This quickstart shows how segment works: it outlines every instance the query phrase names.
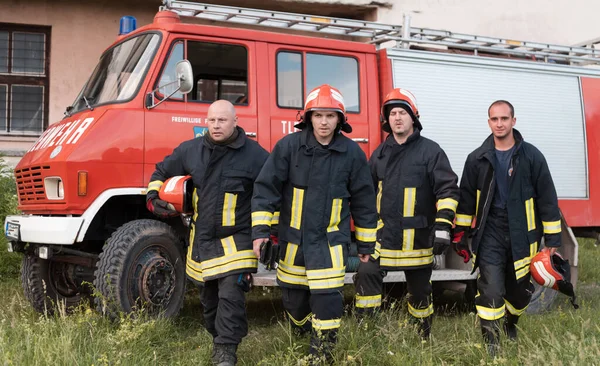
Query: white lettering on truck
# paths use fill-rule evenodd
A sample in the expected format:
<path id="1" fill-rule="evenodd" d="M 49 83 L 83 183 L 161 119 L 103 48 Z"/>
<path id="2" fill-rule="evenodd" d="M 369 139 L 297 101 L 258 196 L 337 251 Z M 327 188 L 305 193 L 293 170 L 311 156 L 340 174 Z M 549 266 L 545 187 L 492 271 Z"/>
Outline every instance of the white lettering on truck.
<path id="1" fill-rule="evenodd" d="M 293 126 L 299 122 L 287 121 L 283 120 L 281 121 L 282 125 L 282 133 L 285 134 L 291 134 L 301 130 L 294 127 Z"/>
<path id="2" fill-rule="evenodd" d="M 28 151 L 29 152 L 34 151 L 48 147 L 62 145 L 66 140 L 66 144 L 75 144 L 80 138 L 91 124 L 95 118 L 91 117 L 86 119 L 80 124 L 81 120 L 77 120 L 68 122 L 59 126 L 51 127 L 42 134 L 38 140 Z"/>

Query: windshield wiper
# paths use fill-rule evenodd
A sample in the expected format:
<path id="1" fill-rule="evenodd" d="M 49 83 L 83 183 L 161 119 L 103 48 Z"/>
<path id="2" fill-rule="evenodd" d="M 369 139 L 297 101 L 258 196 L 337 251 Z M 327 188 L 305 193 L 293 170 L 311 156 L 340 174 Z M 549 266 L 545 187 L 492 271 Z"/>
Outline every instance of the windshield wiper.
<path id="1" fill-rule="evenodd" d="M 81 99 L 83 99 L 85 103 L 87 108 L 92 111 L 95 109 L 90 105 L 90 104 L 88 100 L 85 95 L 82 95 Z"/>

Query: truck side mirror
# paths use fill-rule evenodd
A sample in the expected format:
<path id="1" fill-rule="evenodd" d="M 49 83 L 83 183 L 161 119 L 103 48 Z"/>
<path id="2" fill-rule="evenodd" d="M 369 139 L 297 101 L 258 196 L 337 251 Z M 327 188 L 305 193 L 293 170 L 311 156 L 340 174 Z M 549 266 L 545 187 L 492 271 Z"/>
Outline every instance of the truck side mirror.
<path id="1" fill-rule="evenodd" d="M 177 63 L 176 67 L 176 71 L 177 79 L 179 83 L 179 92 L 186 94 L 190 92 L 193 88 L 193 73 L 191 63 L 187 60 L 182 60 Z"/>
<path id="2" fill-rule="evenodd" d="M 150 109 L 154 108 L 178 92 L 185 94 L 189 93 L 193 88 L 193 72 L 191 64 L 188 60 L 181 60 L 176 64 L 175 71 L 176 80 L 159 86 L 155 89 L 147 94 L 146 99 L 146 107 Z M 159 89 L 164 88 L 177 82 L 177 88 L 167 96 L 157 101 L 155 94 Z"/>

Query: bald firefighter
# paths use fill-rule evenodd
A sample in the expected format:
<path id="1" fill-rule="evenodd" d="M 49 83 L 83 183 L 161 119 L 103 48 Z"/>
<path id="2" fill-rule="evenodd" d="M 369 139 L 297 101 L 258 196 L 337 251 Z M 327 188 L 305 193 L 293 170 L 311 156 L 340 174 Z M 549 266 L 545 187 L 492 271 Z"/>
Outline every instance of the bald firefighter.
<path id="1" fill-rule="evenodd" d="M 351 133 L 352 129 L 346 120 L 344 101 L 340 91 L 328 85 L 321 85 L 309 93 L 306 99 L 303 120 L 296 127 L 302 130 L 289 135 L 278 141 L 255 183 L 252 205 L 252 217 L 254 249 L 258 257 L 260 245 L 269 237 L 272 216 L 280 207 L 279 230 L 280 259 L 277 270 L 277 281 L 283 292 L 283 303 L 293 328 L 301 333 L 311 331 L 310 354 L 329 361 L 343 312 L 343 299 L 341 291 L 344 285 L 345 269 L 351 240 L 350 217 L 354 219 L 356 238 L 360 260 L 365 262 L 374 251 L 377 218 L 374 191 L 365 154 L 356 143 L 339 132 Z"/>
<path id="2" fill-rule="evenodd" d="M 450 237 L 459 195 L 456 176 L 445 153 L 437 143 L 420 135 L 422 129 L 415 96 L 408 90 L 399 88 L 391 91 L 384 99 L 381 111 L 383 131 L 390 133 L 383 143 L 375 150 L 369 161 L 373 182 L 377 192 L 377 207 L 379 214 L 376 251 L 370 260 L 359 265 L 358 272 L 355 276 L 356 299 L 355 306 L 358 314 L 374 313 L 381 306 L 383 281 L 386 271 L 404 271 L 408 288 L 408 310 L 414 322 L 419 323 L 419 334 L 425 339 L 429 337 L 433 311 L 431 278 L 434 255 L 442 255 L 451 244 Z"/>
<path id="3" fill-rule="evenodd" d="M 168 209 L 170 205 L 158 198 L 158 193 L 165 180 L 173 176 L 191 175 L 194 185 L 193 201 L 194 211 L 186 263 L 186 276 L 200 287 L 206 329 L 213 337 L 212 361 L 214 365 L 224 366 L 236 365 L 237 360 L 236 352 L 238 345 L 248 332 L 244 293 L 247 289 L 248 274 L 257 272 L 257 259 L 252 250 L 250 206 L 254 182 L 268 156 L 268 152 L 254 141 L 247 138 L 243 129 L 237 125 L 237 116 L 233 105 L 225 100 L 218 100 L 209 107 L 207 117 L 208 133 L 203 136 L 186 141 L 174 149 L 173 153 L 157 164 L 148 187 L 147 208 L 156 215 L 163 218 L 178 214 Z"/>

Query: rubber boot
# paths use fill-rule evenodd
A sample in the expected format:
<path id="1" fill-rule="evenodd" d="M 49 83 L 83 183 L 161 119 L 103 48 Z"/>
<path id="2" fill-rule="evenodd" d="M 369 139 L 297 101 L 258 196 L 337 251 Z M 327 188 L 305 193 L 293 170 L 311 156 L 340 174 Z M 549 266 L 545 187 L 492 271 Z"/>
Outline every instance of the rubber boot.
<path id="1" fill-rule="evenodd" d="M 504 332 L 510 341 L 517 341 L 517 328 L 516 326 L 518 322 L 519 318 L 519 316 L 514 315 L 507 312 L 504 323 Z"/>
<path id="2" fill-rule="evenodd" d="M 430 336 L 431 326 L 431 316 L 421 319 L 420 322 L 418 332 L 422 339 L 425 340 L 429 340 Z"/>
<path id="3" fill-rule="evenodd" d="M 219 366 L 235 366 L 237 362 L 237 358 L 236 353 L 237 349 L 237 345 L 233 344 L 222 344 L 215 343 L 213 346 L 214 353 L 215 355 L 212 361 L 214 365 Z"/>
<path id="4" fill-rule="evenodd" d="M 488 321 L 481 319 L 481 328 L 484 341 L 485 342 L 487 351 L 490 357 L 494 357 L 498 355 L 500 350 L 499 330 L 498 321 Z"/>
<path id="5" fill-rule="evenodd" d="M 317 331 L 313 329 L 310 342 L 310 352 L 311 365 L 329 365 L 333 364 L 333 349 L 337 341 L 337 329 Z"/>

